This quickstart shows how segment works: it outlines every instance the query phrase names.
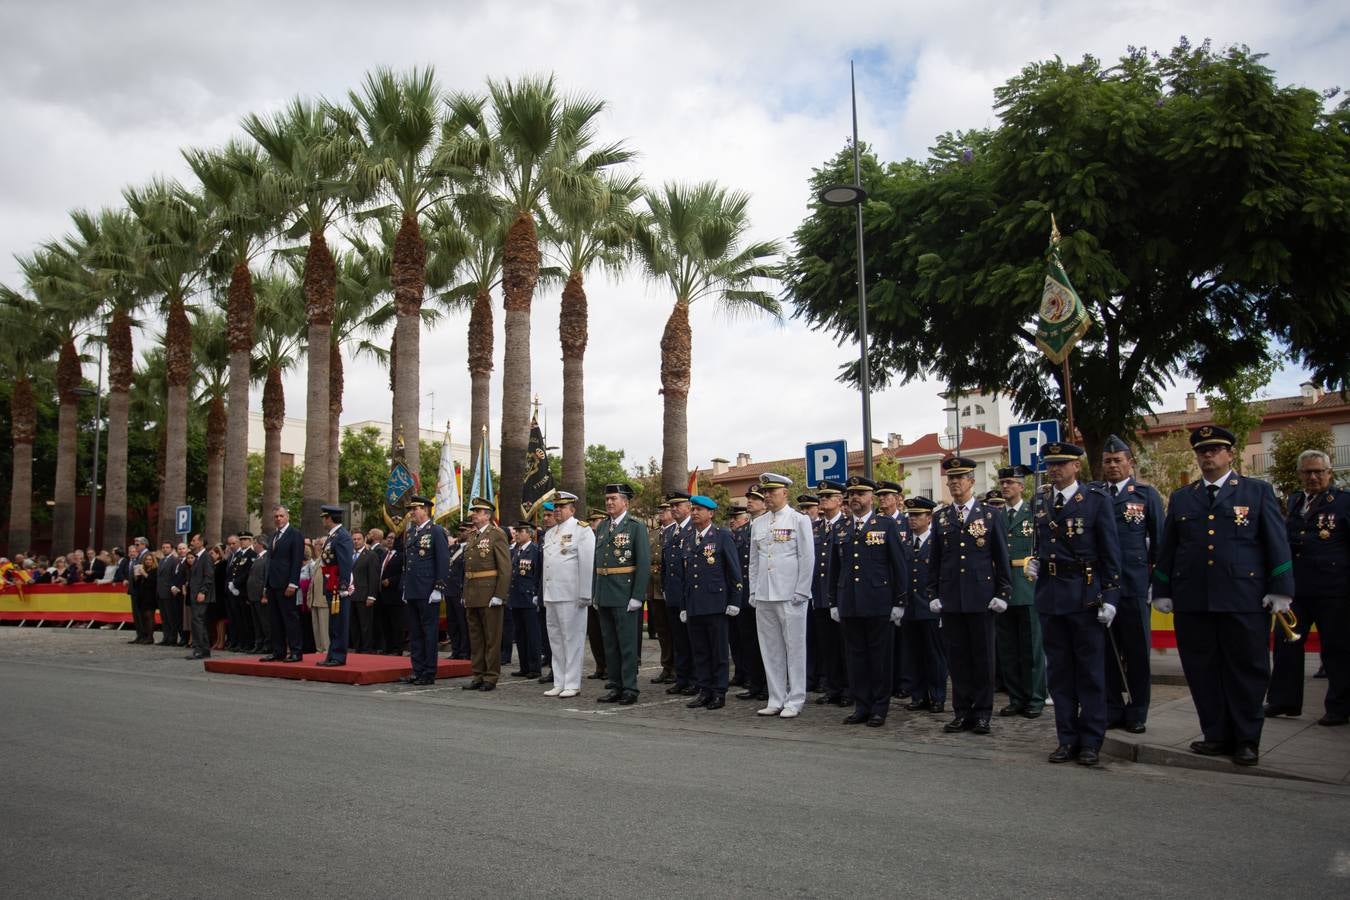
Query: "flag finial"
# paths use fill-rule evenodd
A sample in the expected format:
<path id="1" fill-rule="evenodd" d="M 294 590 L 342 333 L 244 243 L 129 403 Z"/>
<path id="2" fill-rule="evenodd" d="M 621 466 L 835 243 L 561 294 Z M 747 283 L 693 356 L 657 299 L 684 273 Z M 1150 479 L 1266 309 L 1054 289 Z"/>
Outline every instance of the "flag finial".
<path id="1" fill-rule="evenodd" d="M 1061 240 L 1061 234 L 1057 226 L 1054 214 L 1052 212 L 1051 217 L 1052 226 L 1051 235 L 1051 242 L 1052 246 L 1058 246 Z"/>

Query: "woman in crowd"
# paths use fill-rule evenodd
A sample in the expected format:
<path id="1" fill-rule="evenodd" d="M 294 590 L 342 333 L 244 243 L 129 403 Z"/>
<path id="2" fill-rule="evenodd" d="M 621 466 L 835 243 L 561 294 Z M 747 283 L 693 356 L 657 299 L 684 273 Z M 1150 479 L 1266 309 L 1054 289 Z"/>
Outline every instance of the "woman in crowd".
<path id="1" fill-rule="evenodd" d="M 157 578 L 158 562 L 155 553 L 146 553 L 142 562 L 133 573 L 133 600 L 141 611 L 142 620 L 149 629 L 149 635 L 138 636 L 137 643 L 154 644 L 154 619 L 157 606 Z"/>

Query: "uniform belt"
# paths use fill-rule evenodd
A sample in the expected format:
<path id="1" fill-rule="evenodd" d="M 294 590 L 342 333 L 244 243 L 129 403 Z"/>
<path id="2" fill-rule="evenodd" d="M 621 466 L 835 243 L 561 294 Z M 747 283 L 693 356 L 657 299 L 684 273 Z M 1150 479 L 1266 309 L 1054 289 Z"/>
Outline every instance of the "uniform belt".
<path id="1" fill-rule="evenodd" d="M 481 571 L 466 571 L 465 576 L 468 579 L 477 579 L 497 576 L 497 571 L 495 570 Z"/>
<path id="2" fill-rule="evenodd" d="M 597 567 L 595 571 L 600 576 L 610 575 L 631 574 L 636 571 L 636 566 L 623 566 L 621 567 Z"/>
<path id="3" fill-rule="evenodd" d="M 1045 573 L 1054 576 L 1061 576 L 1086 575 L 1090 583 L 1092 578 L 1094 561 L 1042 560 L 1041 566 Z"/>

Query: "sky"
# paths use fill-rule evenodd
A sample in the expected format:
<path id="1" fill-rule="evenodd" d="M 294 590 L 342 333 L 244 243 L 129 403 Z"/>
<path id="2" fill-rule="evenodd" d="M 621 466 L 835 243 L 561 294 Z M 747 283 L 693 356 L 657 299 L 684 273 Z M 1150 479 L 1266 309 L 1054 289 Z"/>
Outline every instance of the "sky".
<path id="1" fill-rule="evenodd" d="M 936 136 L 949 130 L 997 126 L 992 91 L 1029 62 L 1052 57 L 1116 59 L 1131 44 L 1166 51 L 1181 36 L 1264 51 L 1280 82 L 1321 89 L 1349 82 L 1350 10 L 1344 3 L 1224 0 L 927 4 L 892 2 L 551 2 L 252 2 L 223 4 L 6 0 L 0 7 L 0 111 L 7 138 L 0 146 L 0 282 L 19 284 L 14 257 L 69 231 L 69 210 L 120 204 L 121 190 L 160 174 L 191 181 L 179 148 L 216 146 L 237 135 L 244 114 L 273 111 L 294 95 L 341 99 L 375 66 L 432 65 L 444 89 L 482 90 L 486 79 L 554 72 L 562 89 L 604 98 L 600 136 L 625 140 L 639 155 L 637 166 L 648 183 L 712 180 L 750 194 L 751 238 L 786 241 L 807 212 L 809 172 L 839 150 L 849 133 L 849 61 L 857 61 L 859 134 L 885 161 L 924 156 Z M 833 378 L 856 351 L 793 320 L 731 319 L 705 301 L 692 308 L 693 375 L 689 409 L 690 467 L 746 451 L 756 460 L 800 456 L 805 442 L 841 438 L 861 446 L 859 395 Z M 658 341 L 674 297 L 635 272 L 615 282 L 595 274 L 588 284 L 591 322 L 586 364 L 586 440 L 625 450 L 629 464 L 661 457 Z M 462 316 L 424 332 L 422 343 L 422 422 L 438 429 L 447 421 L 460 439 L 468 429 L 469 399 Z M 532 375 L 553 444 L 561 440 L 561 366 L 557 335 L 558 293 L 537 292 L 532 313 Z M 945 426 L 940 383 L 915 381 L 873 394 L 873 431 L 912 439 Z M 348 360 L 343 422 L 390 418 L 387 374 L 374 362 Z M 285 381 L 289 416 L 304 417 L 304 376 L 302 367 Z M 502 336 L 499 294 L 491 440 L 497 441 Z M 1283 370 L 1267 391 L 1271 397 L 1296 393 L 1304 372 Z M 1192 385 L 1181 380 L 1159 409 L 1179 408 Z M 161 326 L 149 316 L 135 339 L 144 347 L 156 339 Z"/>

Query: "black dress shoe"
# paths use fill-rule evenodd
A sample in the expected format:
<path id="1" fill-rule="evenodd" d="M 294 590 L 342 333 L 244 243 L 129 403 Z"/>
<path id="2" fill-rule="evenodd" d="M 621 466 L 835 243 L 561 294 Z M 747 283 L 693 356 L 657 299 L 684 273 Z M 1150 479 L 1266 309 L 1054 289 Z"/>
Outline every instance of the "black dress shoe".
<path id="1" fill-rule="evenodd" d="M 495 690 L 496 686 L 497 686 L 495 682 L 488 682 L 484 681 L 479 690 L 483 692 L 489 692 Z"/>
<path id="2" fill-rule="evenodd" d="M 606 673 L 597 671 L 587 676 L 588 679 L 593 680 L 606 679 L 607 675 Z"/>
<path id="3" fill-rule="evenodd" d="M 160 646 L 176 646 L 176 642 L 172 641 L 165 640 L 161 640 L 155 643 Z"/>
<path id="4" fill-rule="evenodd" d="M 1220 742 L 1204 740 L 1194 741 L 1190 744 L 1190 750 L 1200 755 L 1209 756 L 1216 756 L 1229 755 L 1234 752 L 1232 746 Z"/>
<path id="5" fill-rule="evenodd" d="M 916 699 L 905 705 L 905 709 L 913 711 L 927 710 L 931 708 L 931 703 L 927 700 L 918 700 Z"/>
<path id="6" fill-rule="evenodd" d="M 470 683 L 461 685 L 461 690 L 472 691 L 478 691 L 483 688 L 484 682 L 480 681 L 471 681 Z"/>
<path id="7" fill-rule="evenodd" d="M 711 694 L 704 694 L 702 693 L 686 704 L 686 708 L 693 709 L 704 707 L 708 705 L 712 699 Z"/>
<path id="8" fill-rule="evenodd" d="M 688 686 L 676 683 L 665 690 L 668 695 L 679 695 Z"/>
<path id="9" fill-rule="evenodd" d="M 987 717 L 978 717 L 971 728 L 973 733 L 981 735 L 986 735 L 990 733 L 990 719 Z"/>
<path id="10" fill-rule="evenodd" d="M 1015 704 L 1009 704 L 997 712 L 1000 717 L 1009 717 L 1018 715 L 1023 712 L 1023 707 Z"/>
<path id="11" fill-rule="evenodd" d="M 1098 750 L 1091 748 L 1083 748 L 1080 752 L 1078 758 L 1078 764 L 1085 766 L 1094 766 L 1098 764 L 1099 758 Z"/>
<path id="12" fill-rule="evenodd" d="M 745 676 L 739 674 L 730 680 L 729 687 L 744 687 L 747 683 Z"/>
<path id="13" fill-rule="evenodd" d="M 1026 707 L 1021 710 L 1020 715 L 1025 718 L 1032 719 L 1038 718 L 1043 714 L 1043 709 L 1039 707 Z"/>
<path id="14" fill-rule="evenodd" d="M 831 698 L 827 695 L 823 695 L 815 699 L 815 704 L 819 705 L 823 705 L 829 702 L 831 702 Z"/>
<path id="15" fill-rule="evenodd" d="M 872 715 L 867 719 L 866 726 L 876 728 L 882 727 L 885 723 L 885 717 L 878 715 Z"/>
<path id="16" fill-rule="evenodd" d="M 1288 706 L 1267 703 L 1264 707 L 1264 714 L 1267 718 L 1282 716 L 1297 717 L 1301 715 L 1301 709 Z"/>
<path id="17" fill-rule="evenodd" d="M 537 679 L 537 683 L 544 684 L 553 682 L 552 674 L 551 673 L 547 675 L 540 674 Z"/>
<path id="18" fill-rule="evenodd" d="M 290 654 L 280 661 L 287 663 L 296 663 L 303 662 L 303 656 L 300 654 Z"/>
<path id="19" fill-rule="evenodd" d="M 330 659 L 326 659 L 317 663 L 318 666 L 325 667 L 336 667 L 345 665 L 345 662 Z"/>
<path id="20" fill-rule="evenodd" d="M 900 690 L 892 695 L 896 699 L 909 699 L 911 696 L 911 691 Z"/>
<path id="21" fill-rule="evenodd" d="M 693 685 L 688 685 L 681 689 L 680 694 L 686 696 L 692 696 L 698 692 L 698 688 Z"/>
<path id="22" fill-rule="evenodd" d="M 1259 761 L 1259 752 L 1255 745 L 1248 743 L 1243 743 L 1238 745 L 1233 754 L 1233 761 L 1235 764 L 1248 767 L 1257 765 Z"/>
<path id="23" fill-rule="evenodd" d="M 620 705 L 632 705 L 636 703 L 639 695 L 636 691 L 623 691 L 618 701 Z"/>
<path id="24" fill-rule="evenodd" d="M 1079 754 L 1078 748 L 1068 745 L 1058 745 L 1056 750 L 1051 753 L 1048 758 L 1048 762 L 1057 764 L 1067 762 L 1076 758 Z"/>
<path id="25" fill-rule="evenodd" d="M 433 678 L 425 677 L 421 677 L 413 680 L 411 683 L 418 686 L 425 686 L 434 685 L 435 682 Z"/>
<path id="26" fill-rule="evenodd" d="M 610 690 L 610 691 L 596 698 L 596 702 L 601 703 L 616 703 L 621 699 L 622 695 L 620 691 L 614 690 Z"/>
<path id="27" fill-rule="evenodd" d="M 869 716 L 856 712 L 855 712 L 847 716 L 842 723 L 848 725 L 863 724 L 869 721 Z"/>
<path id="28" fill-rule="evenodd" d="M 513 677 L 536 677 L 522 669 L 509 673 Z"/>
<path id="29" fill-rule="evenodd" d="M 185 657 L 186 660 L 198 660 L 208 658 L 209 654 L 198 653 L 194 652 L 195 653 L 190 654 Z"/>
<path id="30" fill-rule="evenodd" d="M 945 712 L 945 703 L 934 703 L 931 707 L 929 711 L 934 714 L 941 714 Z"/>
<path id="31" fill-rule="evenodd" d="M 396 683 L 403 684 L 411 684 L 415 683 L 417 679 L 416 676 L 410 675 L 405 675 L 397 679 Z"/>
<path id="32" fill-rule="evenodd" d="M 951 733 L 962 732 L 968 730 L 971 726 L 972 722 L 965 717 L 958 715 L 943 727 L 944 732 Z"/>
<path id="33" fill-rule="evenodd" d="M 720 709 L 725 706 L 725 694 L 719 692 L 713 694 L 706 708 L 710 710 Z"/>
<path id="34" fill-rule="evenodd" d="M 751 689 L 740 692 L 736 694 L 737 699 L 744 700 L 752 700 L 756 698 L 757 694 L 755 690 Z"/>
<path id="35" fill-rule="evenodd" d="M 1326 713 L 1316 721 L 1319 726 L 1332 727 L 1343 726 L 1350 722 L 1350 717 L 1330 713 Z"/>
<path id="36" fill-rule="evenodd" d="M 541 673 L 538 671 L 534 671 L 526 674 L 526 678 L 538 681 L 540 683 L 544 683 L 546 680 L 551 682 L 551 679 L 545 679 L 541 678 Z"/>
<path id="37" fill-rule="evenodd" d="M 753 699 L 760 701 L 768 701 L 769 697 L 766 687 L 765 689 L 761 689 L 755 694 Z"/>
<path id="38" fill-rule="evenodd" d="M 280 662 L 284 661 L 285 657 L 272 654 L 260 657 L 259 662 Z"/>
<path id="39" fill-rule="evenodd" d="M 1123 730 L 1132 734 L 1141 734 L 1146 732 L 1146 725 L 1142 722 L 1127 722 L 1122 725 Z"/>

